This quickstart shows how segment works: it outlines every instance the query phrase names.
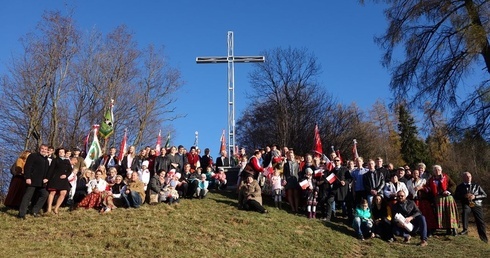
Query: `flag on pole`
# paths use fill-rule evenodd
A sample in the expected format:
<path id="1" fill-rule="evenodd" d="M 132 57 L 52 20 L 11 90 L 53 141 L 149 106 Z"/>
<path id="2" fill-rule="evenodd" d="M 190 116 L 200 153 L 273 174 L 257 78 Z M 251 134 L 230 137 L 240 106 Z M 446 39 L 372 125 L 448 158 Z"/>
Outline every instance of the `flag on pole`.
<path id="1" fill-rule="evenodd" d="M 99 132 L 101 136 L 105 139 L 106 139 L 114 133 L 114 127 L 113 104 L 114 100 L 112 99 L 111 98 L 111 103 L 109 108 L 105 111 L 104 117 L 104 121 L 102 123 L 100 127 L 100 131 Z"/>
<path id="2" fill-rule="evenodd" d="M 357 142 L 355 138 L 353 141 L 353 143 L 354 143 L 352 151 L 353 152 L 353 156 L 354 160 L 358 158 L 359 157 L 357 149 Z"/>
<path id="3" fill-rule="evenodd" d="M 337 157 L 340 159 L 340 163 L 343 164 L 343 160 L 340 154 L 340 150 L 338 149 L 337 148 L 336 153 Z"/>
<path id="4" fill-rule="evenodd" d="M 119 162 L 121 162 L 125 155 L 127 151 L 127 129 L 124 130 L 124 135 L 122 140 L 121 143 L 119 152 L 118 157 Z"/>
<path id="5" fill-rule="evenodd" d="M 195 134 L 195 138 L 193 146 L 195 146 L 197 150 L 198 146 L 198 131 L 196 131 Z"/>
<path id="6" fill-rule="evenodd" d="M 160 156 L 161 142 L 161 130 L 160 130 L 158 135 L 155 150 L 156 148 L 156 156 Z"/>
<path id="7" fill-rule="evenodd" d="M 322 155 L 323 153 L 322 145 L 320 136 L 319 131 L 318 125 L 316 123 L 314 134 L 315 145 L 314 148 L 315 153 Z"/>
<path id="8" fill-rule="evenodd" d="M 170 132 L 169 132 L 166 140 L 165 147 L 166 149 L 170 148 Z"/>
<path id="9" fill-rule="evenodd" d="M 89 146 L 88 147 L 89 143 L 89 140 L 90 134 L 92 130 L 90 130 L 84 140 L 84 153 L 86 154 L 88 150 Z"/>
<path id="10" fill-rule="evenodd" d="M 225 134 L 225 130 L 223 130 L 220 140 L 220 153 L 225 150 L 226 150 L 226 145 Z"/>
<path id="11" fill-rule="evenodd" d="M 86 167 L 91 167 L 94 161 L 99 158 L 102 154 L 102 151 L 97 137 L 97 133 L 99 128 L 99 124 L 98 126 L 97 124 L 93 126 L 94 136 L 93 140 L 89 149 L 86 157 L 84 161 L 85 161 Z"/>

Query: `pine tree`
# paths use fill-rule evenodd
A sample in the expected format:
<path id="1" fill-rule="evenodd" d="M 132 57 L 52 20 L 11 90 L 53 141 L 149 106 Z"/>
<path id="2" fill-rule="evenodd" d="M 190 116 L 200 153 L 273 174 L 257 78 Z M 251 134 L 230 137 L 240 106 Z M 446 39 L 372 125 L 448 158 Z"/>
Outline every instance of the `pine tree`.
<path id="1" fill-rule="evenodd" d="M 426 152 L 425 143 L 418 137 L 418 133 L 413 116 L 409 112 L 405 106 L 406 105 L 399 105 L 398 109 L 399 121 L 398 127 L 401 144 L 401 149 L 400 151 L 403 159 L 408 165 L 413 166 L 419 162 L 427 161 L 427 156 Z"/>

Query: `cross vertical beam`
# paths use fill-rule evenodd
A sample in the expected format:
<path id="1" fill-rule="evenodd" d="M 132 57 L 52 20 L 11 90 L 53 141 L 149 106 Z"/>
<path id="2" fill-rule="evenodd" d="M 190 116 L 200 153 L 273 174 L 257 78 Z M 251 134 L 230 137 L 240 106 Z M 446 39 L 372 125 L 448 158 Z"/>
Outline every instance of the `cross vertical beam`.
<path id="1" fill-rule="evenodd" d="M 226 57 L 221 56 L 215 57 L 196 57 L 196 64 L 217 63 L 227 63 L 228 67 L 228 104 L 227 102 L 228 110 L 228 117 L 227 121 L 228 125 L 228 155 L 230 155 L 235 148 L 236 144 L 235 139 L 235 95 L 234 88 L 235 90 L 234 79 L 234 63 L 265 62 L 265 56 L 234 56 L 234 44 L 233 31 L 228 31 L 227 41 L 228 43 L 228 52 Z"/>

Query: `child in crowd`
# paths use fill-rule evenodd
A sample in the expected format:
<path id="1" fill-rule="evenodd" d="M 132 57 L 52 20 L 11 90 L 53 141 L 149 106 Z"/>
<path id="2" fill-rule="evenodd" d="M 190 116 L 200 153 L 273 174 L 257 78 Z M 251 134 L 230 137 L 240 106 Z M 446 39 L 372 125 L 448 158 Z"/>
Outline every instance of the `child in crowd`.
<path id="1" fill-rule="evenodd" d="M 206 180 L 206 176 L 205 174 L 201 174 L 201 179 L 199 180 L 198 187 L 196 192 L 197 198 L 202 199 L 205 197 L 208 191 L 209 182 Z"/>
<path id="2" fill-rule="evenodd" d="M 77 182 L 78 177 L 77 176 L 78 172 L 78 168 L 73 168 L 72 172 L 68 178 L 68 180 L 71 186 L 70 190 L 68 194 L 67 204 L 71 206 L 74 203 L 73 198 L 75 194 Z"/>
<path id="3" fill-rule="evenodd" d="M 144 189 L 146 192 L 150 179 L 150 172 L 148 169 L 149 162 L 150 161 L 146 160 L 142 162 L 141 168 L 138 172 L 139 178 L 144 184 Z"/>
<path id="4" fill-rule="evenodd" d="M 279 166 L 275 166 L 274 174 L 271 178 L 273 194 L 274 198 L 275 205 L 277 209 L 281 209 L 282 207 L 282 191 L 283 187 L 282 182 L 282 178 L 280 174 Z"/>
<path id="5" fill-rule="evenodd" d="M 219 190 L 223 190 L 226 188 L 227 184 L 226 173 L 225 173 L 223 168 L 221 167 L 219 168 L 218 169 L 218 173 L 215 174 L 215 178 L 214 182 L 215 184 L 215 188 Z"/>
<path id="6" fill-rule="evenodd" d="M 179 201 L 179 194 L 176 189 L 176 188 L 180 182 L 179 179 L 180 181 L 181 174 L 179 173 L 175 173 L 175 169 L 172 169 L 171 172 L 167 173 L 167 176 L 169 176 L 169 173 L 171 178 L 167 186 L 163 192 L 165 192 L 164 197 L 165 195 L 165 199 L 160 201 L 162 201 L 167 203 L 170 205 L 174 203 Z"/>
<path id="7" fill-rule="evenodd" d="M 369 208 L 368 202 L 366 199 L 362 199 L 357 208 L 356 206 L 354 218 L 352 226 L 357 234 L 359 240 L 364 240 L 364 236 L 369 235 L 371 235 L 371 237 L 374 237 L 374 233 L 370 233 L 373 226 L 373 221 L 371 217 L 371 212 Z"/>
<path id="8" fill-rule="evenodd" d="M 214 182 L 213 178 L 214 174 L 212 166 L 208 166 L 207 168 L 206 166 L 206 171 L 203 173 L 206 175 L 206 179 L 209 183 L 209 187 L 213 187 L 214 183 Z"/>
<path id="9" fill-rule="evenodd" d="M 308 218 L 313 219 L 311 218 L 316 218 L 316 209 L 318 196 L 318 192 L 319 188 L 317 187 L 316 180 L 313 176 L 313 171 L 311 168 L 307 168 L 305 172 L 305 177 L 303 181 L 302 182 L 306 181 L 307 185 L 308 185 L 304 190 L 304 195 L 306 198 L 307 210 L 308 214 Z"/>

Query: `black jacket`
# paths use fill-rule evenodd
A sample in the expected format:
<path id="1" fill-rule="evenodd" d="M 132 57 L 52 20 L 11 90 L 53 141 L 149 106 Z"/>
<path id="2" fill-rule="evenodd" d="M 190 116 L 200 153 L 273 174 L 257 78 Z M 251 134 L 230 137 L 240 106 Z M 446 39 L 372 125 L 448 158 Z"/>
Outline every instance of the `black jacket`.
<path id="1" fill-rule="evenodd" d="M 44 179 L 48 179 L 49 162 L 46 157 L 43 156 L 39 153 L 34 153 L 29 155 L 26 161 L 24 168 L 24 175 L 25 179 L 31 179 L 31 185 L 29 186 L 41 187 L 45 186 L 43 182 Z"/>

